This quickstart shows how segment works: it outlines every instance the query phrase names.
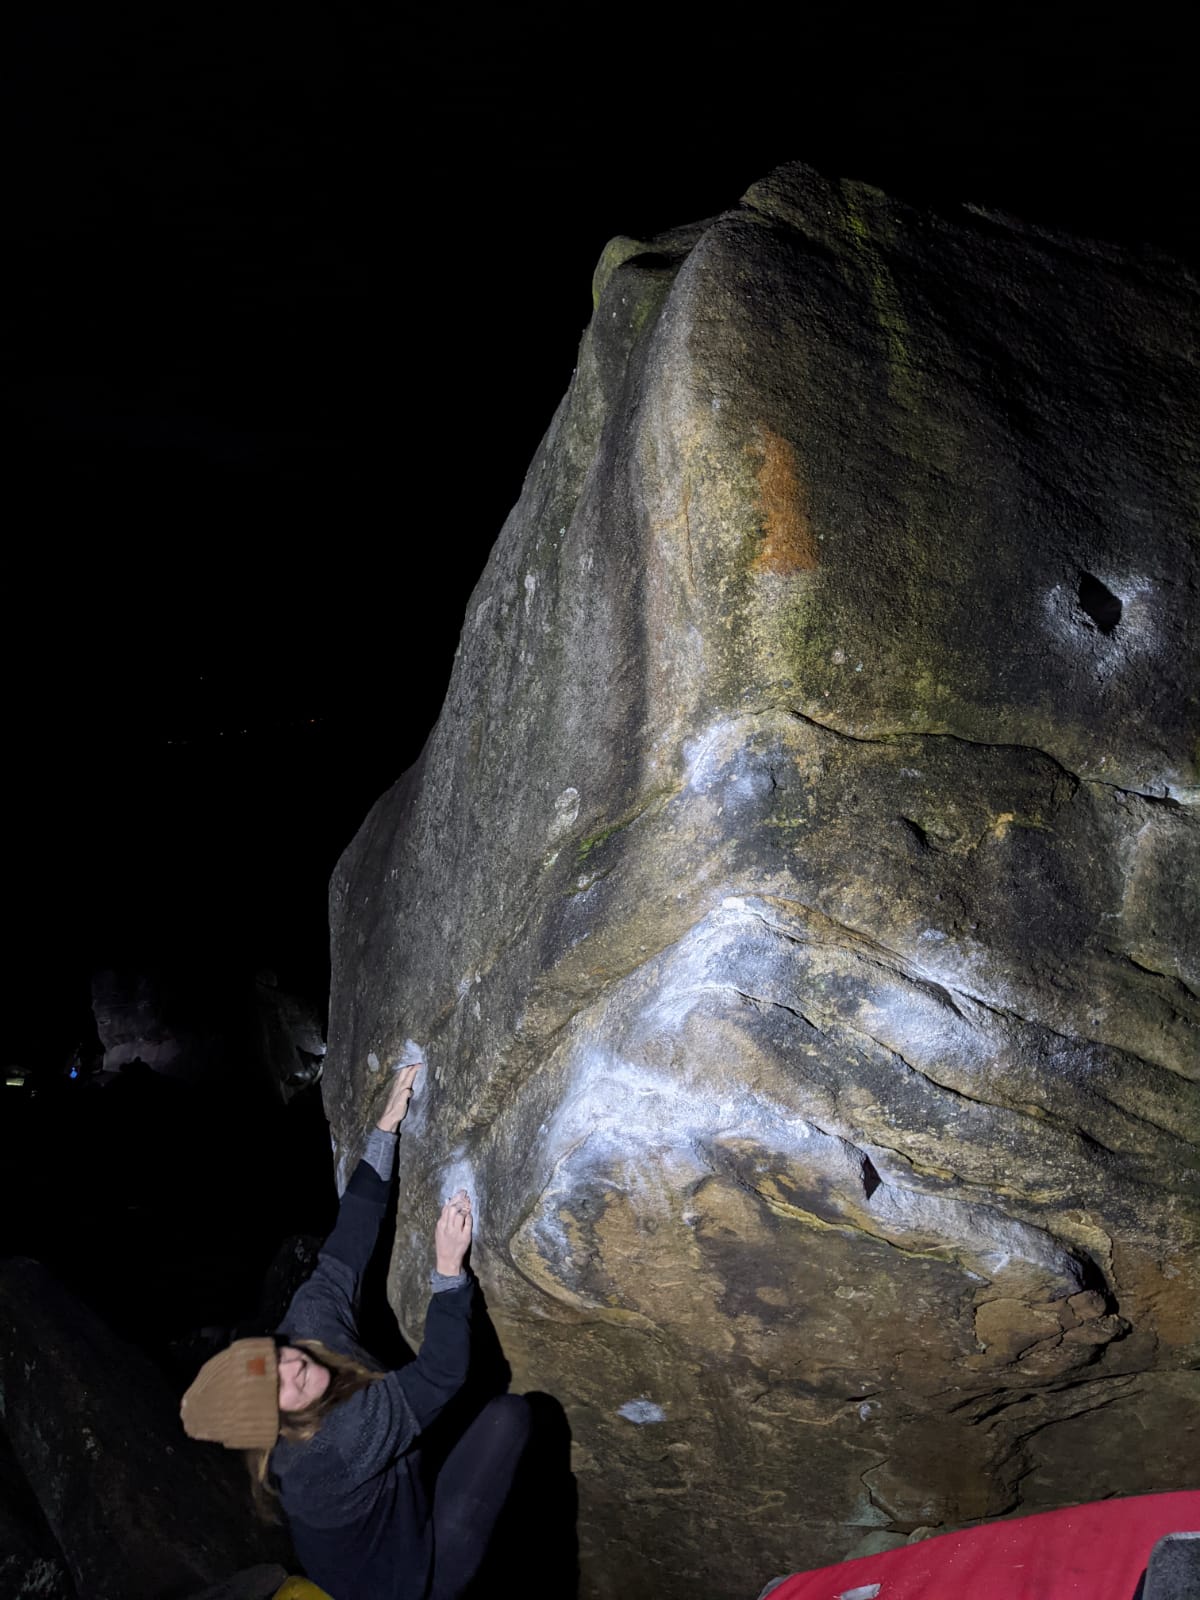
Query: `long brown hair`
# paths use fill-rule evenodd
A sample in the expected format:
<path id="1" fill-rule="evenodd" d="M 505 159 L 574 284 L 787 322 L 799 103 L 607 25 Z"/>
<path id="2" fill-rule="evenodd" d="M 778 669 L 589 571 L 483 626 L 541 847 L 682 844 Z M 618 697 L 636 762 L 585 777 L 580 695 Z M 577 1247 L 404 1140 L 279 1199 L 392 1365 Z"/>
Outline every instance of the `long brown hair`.
<path id="1" fill-rule="evenodd" d="M 331 1372 L 331 1380 L 323 1393 L 303 1408 L 295 1411 L 280 1411 L 279 1437 L 294 1443 L 307 1442 L 317 1433 L 324 1419 L 333 1408 L 385 1374 L 328 1347 L 320 1341 L 312 1339 L 292 1340 L 292 1347 L 302 1349 Z M 265 1521 L 279 1521 L 278 1493 L 268 1473 L 272 1446 L 243 1451 L 250 1477 L 252 1496 L 256 1511 Z"/>

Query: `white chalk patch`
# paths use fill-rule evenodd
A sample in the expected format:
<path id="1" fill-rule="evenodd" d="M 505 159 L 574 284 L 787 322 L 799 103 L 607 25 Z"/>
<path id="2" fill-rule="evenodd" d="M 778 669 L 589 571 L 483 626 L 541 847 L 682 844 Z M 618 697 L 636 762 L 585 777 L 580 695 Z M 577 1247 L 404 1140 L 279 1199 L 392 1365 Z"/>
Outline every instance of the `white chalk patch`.
<path id="1" fill-rule="evenodd" d="M 861 1199 L 864 1187 L 863 1149 L 808 1119 L 801 1110 L 736 1081 L 717 1088 L 701 1071 L 689 1072 L 685 1061 L 670 1074 L 647 1064 L 635 1038 L 630 1055 L 594 1040 L 575 1048 L 573 1072 L 539 1145 L 552 1165 L 543 1178 L 539 1203 L 522 1230 L 547 1261 L 570 1261 L 576 1245 L 564 1220 L 564 1199 L 587 1180 L 618 1187 L 639 1217 L 675 1217 L 674 1198 L 707 1171 L 702 1150 L 728 1138 L 747 1139 L 784 1159 L 796 1155 L 803 1170 L 819 1169 L 833 1194 Z M 871 1189 L 868 1202 L 884 1238 L 933 1237 L 951 1247 L 959 1265 L 992 1281 L 1014 1261 L 1041 1266 L 1072 1293 L 1077 1286 L 1078 1267 L 1050 1235 L 991 1208 L 908 1186 L 904 1170 L 889 1165 L 885 1153 L 871 1151 L 882 1181 Z M 741 993 L 728 979 L 727 951 L 749 921 L 761 928 L 763 917 L 733 896 L 680 941 L 659 975 L 653 1000 L 643 1009 L 638 1026 L 640 1038 L 675 1036 L 698 1006 L 735 999 Z M 882 986 L 845 1025 L 910 1059 L 936 1059 L 949 1048 L 960 1061 L 987 1063 L 993 1046 L 959 1011 L 910 986 L 897 994 Z"/>
<path id="2" fill-rule="evenodd" d="M 1116 615 L 1103 625 L 1084 602 L 1080 584 L 1058 584 L 1045 591 L 1043 598 L 1043 625 L 1061 652 L 1084 664 L 1086 672 L 1099 686 L 1140 658 L 1163 656 L 1170 630 L 1166 593 L 1162 585 L 1138 573 L 1107 573 L 1083 575 L 1100 584 L 1117 603 Z M 1171 769 L 1153 778 L 1138 777 L 1138 789 L 1161 788 L 1167 796 L 1188 804 L 1187 789 L 1180 790 L 1180 771 Z M 1102 768 L 1106 763 L 1102 760 L 1094 764 Z"/>
<path id="3" fill-rule="evenodd" d="M 373 1051 L 368 1053 L 367 1060 L 368 1069 L 373 1073 L 379 1071 L 380 1065 L 380 1061 L 378 1055 Z"/>
<path id="4" fill-rule="evenodd" d="M 877 1583 L 858 1586 L 841 1592 L 835 1600 L 874 1600 L 881 1593 L 882 1585 Z"/>
<path id="5" fill-rule="evenodd" d="M 633 1399 L 619 1407 L 618 1414 L 638 1426 L 665 1422 L 666 1415 L 662 1407 L 653 1402 L 643 1399 Z"/>
<path id="6" fill-rule="evenodd" d="M 529 614 L 531 606 L 537 590 L 537 577 L 531 573 L 527 573 L 524 578 L 525 602 L 524 607 L 526 618 Z"/>
<path id="7" fill-rule="evenodd" d="M 405 1133 L 420 1133 L 425 1127 L 428 1099 L 425 1093 L 428 1071 L 417 1075 L 413 1095 L 405 1122 Z M 406 1039 L 402 1048 L 392 1063 L 391 1070 L 396 1073 L 406 1066 L 418 1064 L 429 1069 L 424 1048 L 412 1039 Z"/>
<path id="8" fill-rule="evenodd" d="M 478 1224 L 482 1203 L 482 1198 L 474 1167 L 461 1146 L 453 1152 L 447 1165 L 442 1169 L 439 1181 L 439 1190 L 443 1204 L 461 1189 L 465 1190 L 471 1199 L 474 1222 Z"/>
<path id="9" fill-rule="evenodd" d="M 695 739 L 683 745 L 684 769 L 684 783 L 692 789 L 704 791 L 719 773 L 724 760 L 731 751 L 740 752 L 736 736 L 738 718 L 718 719 Z"/>
<path id="10" fill-rule="evenodd" d="M 580 806 L 580 793 L 575 787 L 566 787 L 554 800 L 554 816 L 549 825 L 549 837 L 552 842 L 572 827 L 578 817 Z"/>

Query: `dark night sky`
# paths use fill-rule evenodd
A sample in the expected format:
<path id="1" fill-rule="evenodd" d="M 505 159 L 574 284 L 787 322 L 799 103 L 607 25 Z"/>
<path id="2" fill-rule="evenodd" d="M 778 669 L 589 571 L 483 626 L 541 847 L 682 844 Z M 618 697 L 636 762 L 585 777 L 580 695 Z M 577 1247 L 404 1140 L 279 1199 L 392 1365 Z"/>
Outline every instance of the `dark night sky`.
<path id="1" fill-rule="evenodd" d="M 96 960 L 209 957 L 268 964 L 319 997 L 324 981 L 324 878 L 374 796 L 414 759 L 439 705 L 464 604 L 573 365 L 595 261 L 610 234 L 647 232 L 720 211 L 775 163 L 794 158 L 931 201 L 982 200 L 1039 219 L 1197 255 L 1195 94 L 1181 11 L 1141 7 L 1118 20 L 1080 8 L 1008 7 L 994 27 L 962 7 L 897 8 L 884 23 L 838 4 L 796 8 L 779 20 L 654 21 L 655 9 L 492 8 L 481 18 L 448 9 L 387 28 L 383 8 L 299 0 L 288 6 L 107 8 L 42 4 L 12 26 L 0 62 L 6 153 L 2 407 L 5 443 L 9 910 L 19 949 L 9 1053 L 60 1048 L 86 1015 L 86 972 Z"/>

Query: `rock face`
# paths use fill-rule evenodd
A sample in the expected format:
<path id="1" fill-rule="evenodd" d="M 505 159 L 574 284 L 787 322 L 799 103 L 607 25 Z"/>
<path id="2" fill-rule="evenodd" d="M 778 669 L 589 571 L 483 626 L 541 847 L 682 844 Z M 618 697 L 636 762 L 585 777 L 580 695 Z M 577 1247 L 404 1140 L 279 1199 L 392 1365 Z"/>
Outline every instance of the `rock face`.
<path id="1" fill-rule="evenodd" d="M 431 1069 L 404 1145 L 393 1298 L 410 1334 L 423 1312 L 427 1225 L 446 1186 L 465 1179 L 479 1197 L 478 1264 L 520 1385 L 554 1391 L 573 1423 L 586 1594 L 746 1597 L 773 1574 L 838 1559 L 874 1529 L 896 1533 L 1196 1482 L 1198 1426 L 1197 1020 L 1197 463 L 1196 298 L 1184 269 L 973 211 L 937 216 L 794 166 L 779 170 L 713 223 L 606 248 L 577 369 L 469 607 L 447 703 L 419 763 L 373 809 L 332 880 L 334 985 L 325 1096 L 343 1163 L 353 1155 L 389 1067 L 419 1045 Z"/>
<path id="2" fill-rule="evenodd" d="M 65 1562 L 5 1437 L 0 1431 L 0 1594 L 7 1600 L 76 1600 L 76 1591 L 70 1579 Z"/>
<path id="3" fill-rule="evenodd" d="M 58 1597 L 76 1592 L 87 1600 L 184 1600 L 244 1569 L 290 1557 L 285 1536 L 255 1521 L 244 1470 L 232 1453 L 188 1439 L 178 1421 L 178 1401 L 149 1360 L 119 1339 L 36 1263 L 13 1258 L 0 1266 L 0 1420 L 9 1445 L 60 1549 L 74 1587 L 43 1550 L 42 1589 L 28 1591 Z"/>
<path id="4" fill-rule="evenodd" d="M 320 1020 L 311 1006 L 280 988 L 273 972 L 265 971 L 258 974 L 255 983 L 260 1055 L 268 1069 L 268 1076 L 286 1103 L 301 1090 L 318 1082 L 321 1075 L 326 1048 Z"/>

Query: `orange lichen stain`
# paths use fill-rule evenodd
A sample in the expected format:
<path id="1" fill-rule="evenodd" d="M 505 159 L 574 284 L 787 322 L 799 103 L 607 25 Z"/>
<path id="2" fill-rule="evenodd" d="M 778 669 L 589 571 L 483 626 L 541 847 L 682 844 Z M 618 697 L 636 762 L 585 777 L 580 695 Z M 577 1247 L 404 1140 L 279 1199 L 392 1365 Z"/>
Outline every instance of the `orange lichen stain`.
<path id="1" fill-rule="evenodd" d="M 755 571 L 787 576 L 800 572 L 815 570 L 818 565 L 817 543 L 808 518 L 805 494 L 798 475 L 795 451 L 789 442 L 764 426 L 755 443 L 747 447 L 747 453 L 757 459 L 758 508 L 763 535 L 762 544 L 752 563 Z"/>

